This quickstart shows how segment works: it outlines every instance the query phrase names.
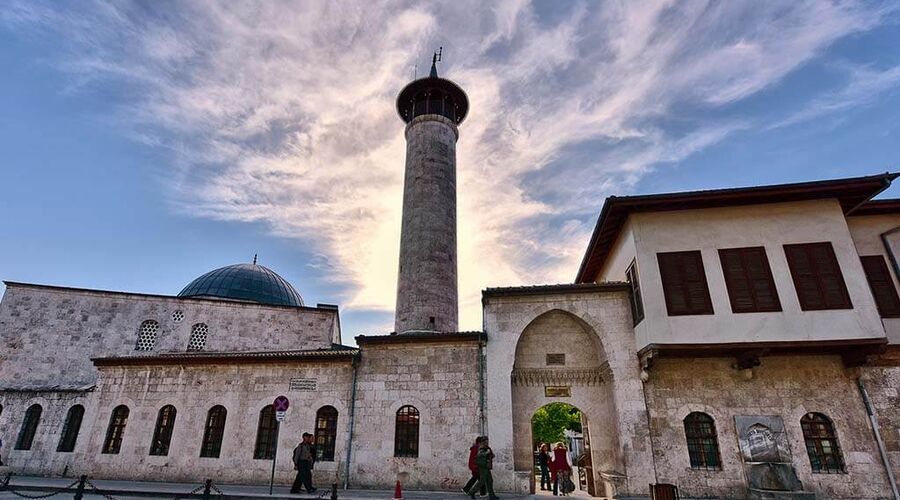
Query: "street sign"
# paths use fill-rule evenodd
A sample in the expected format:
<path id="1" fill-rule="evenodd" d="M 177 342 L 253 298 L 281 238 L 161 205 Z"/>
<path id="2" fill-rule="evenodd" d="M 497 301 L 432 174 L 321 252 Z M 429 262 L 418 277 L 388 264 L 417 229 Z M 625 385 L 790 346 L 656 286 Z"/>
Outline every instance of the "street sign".
<path id="1" fill-rule="evenodd" d="M 276 397 L 273 403 L 273 407 L 276 412 L 284 412 L 288 410 L 289 406 L 289 401 L 287 397 L 281 395 Z"/>
<path id="2" fill-rule="evenodd" d="M 282 422 L 284 421 L 286 416 L 286 412 L 284 411 L 276 411 L 275 416 L 277 422 Z"/>

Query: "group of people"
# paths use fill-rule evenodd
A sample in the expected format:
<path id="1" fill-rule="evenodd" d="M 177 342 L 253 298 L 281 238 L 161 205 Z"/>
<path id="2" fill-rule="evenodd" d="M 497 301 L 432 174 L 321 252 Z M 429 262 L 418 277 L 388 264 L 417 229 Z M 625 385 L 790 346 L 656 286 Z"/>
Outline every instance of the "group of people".
<path id="1" fill-rule="evenodd" d="M 492 469 L 494 454 L 489 445 L 489 441 L 487 436 L 477 436 L 475 442 L 470 448 L 468 463 L 468 467 L 472 474 L 471 477 L 462 490 L 471 498 L 475 498 L 477 492 L 482 496 L 489 495 L 489 500 L 494 500 L 499 498 L 495 493 L 493 487 Z"/>
<path id="2" fill-rule="evenodd" d="M 572 480 L 572 463 L 571 458 L 565 445 L 561 441 L 555 445 L 554 451 L 550 452 L 548 444 L 542 442 L 539 446 L 537 456 L 537 462 L 540 469 L 541 477 L 541 490 L 548 490 L 552 489 L 554 497 L 561 495 L 566 496 L 574 490 L 574 484 Z"/>

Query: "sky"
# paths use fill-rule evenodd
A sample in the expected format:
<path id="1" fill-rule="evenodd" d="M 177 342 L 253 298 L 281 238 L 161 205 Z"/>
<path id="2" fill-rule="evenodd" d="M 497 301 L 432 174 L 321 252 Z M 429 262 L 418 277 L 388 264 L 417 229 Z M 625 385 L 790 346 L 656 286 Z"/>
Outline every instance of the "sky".
<path id="1" fill-rule="evenodd" d="M 56 2 L 5 0 L 0 9 L 0 280 L 174 295 L 204 271 L 254 259 L 281 274 L 297 288 L 307 304 L 340 304 L 344 342 L 356 335 L 388 333 L 393 325 L 404 157 L 404 126 L 393 108 L 397 92 L 415 76 L 427 72 L 433 50 L 444 47 L 439 72 L 466 90 L 471 106 L 457 145 L 461 329 L 481 329 L 480 291 L 485 287 L 572 282 L 605 196 L 803 181 L 900 171 L 900 3 L 825 1 L 510 1 L 386 2 L 360 1 L 250 2 L 238 1 Z M 900 188 L 891 188 L 880 197 L 900 197 Z"/>

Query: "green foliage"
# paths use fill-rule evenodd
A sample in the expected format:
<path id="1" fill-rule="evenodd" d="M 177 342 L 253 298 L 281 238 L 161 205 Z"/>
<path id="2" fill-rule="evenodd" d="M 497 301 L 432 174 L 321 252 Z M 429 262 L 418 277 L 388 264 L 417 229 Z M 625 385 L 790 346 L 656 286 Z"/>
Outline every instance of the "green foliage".
<path id="1" fill-rule="evenodd" d="M 544 406 L 538 409 L 532 418 L 532 437 L 535 445 L 542 442 L 552 444 L 563 440 L 565 429 L 582 432 L 581 421 L 581 413 L 579 409 L 569 404 L 555 402 Z"/>

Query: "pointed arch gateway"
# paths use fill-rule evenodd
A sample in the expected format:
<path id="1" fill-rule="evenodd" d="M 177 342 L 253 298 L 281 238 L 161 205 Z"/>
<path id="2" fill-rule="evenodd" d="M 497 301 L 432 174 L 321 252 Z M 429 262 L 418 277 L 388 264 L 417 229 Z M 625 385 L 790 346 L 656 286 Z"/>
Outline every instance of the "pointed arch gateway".
<path id="1" fill-rule="evenodd" d="M 535 476 L 535 439 L 532 420 L 540 410 L 554 403 L 563 403 L 578 410 L 581 427 L 580 446 L 572 460 L 582 468 L 574 470 L 573 480 L 581 483 L 584 490 L 596 495 L 604 494 L 600 484 L 600 471 L 611 472 L 622 470 L 611 372 L 605 350 L 596 332 L 583 320 L 570 312 L 554 309 L 537 316 L 522 330 L 516 345 L 511 380 L 513 426 L 514 468 L 518 482 L 527 480 L 532 493 L 539 485 L 539 476 Z"/>

